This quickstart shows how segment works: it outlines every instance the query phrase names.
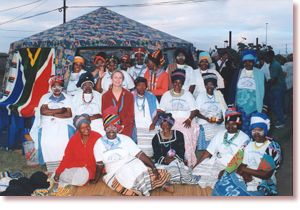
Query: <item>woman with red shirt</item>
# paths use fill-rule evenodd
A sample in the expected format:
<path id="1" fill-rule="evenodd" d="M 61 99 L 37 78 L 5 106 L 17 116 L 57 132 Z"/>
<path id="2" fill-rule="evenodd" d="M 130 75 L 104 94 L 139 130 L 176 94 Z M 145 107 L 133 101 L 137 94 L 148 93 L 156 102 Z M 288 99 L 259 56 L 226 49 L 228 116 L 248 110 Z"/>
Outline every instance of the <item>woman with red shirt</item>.
<path id="1" fill-rule="evenodd" d="M 121 121 L 121 125 L 124 127 L 120 133 L 129 136 L 127 137 L 132 137 L 132 133 L 134 124 L 134 99 L 132 94 L 127 90 L 123 88 L 122 87 L 122 83 L 124 79 L 124 76 L 122 72 L 118 70 L 117 70 L 113 72 L 111 77 L 112 81 L 112 88 L 110 89 L 102 95 L 102 112 L 111 106 L 118 107 L 118 114 L 120 117 Z"/>
<path id="2" fill-rule="evenodd" d="M 59 180 L 59 185 L 69 185 L 82 186 L 90 180 L 94 179 L 96 171 L 96 163 L 93 152 L 94 146 L 96 142 L 101 136 L 99 133 L 92 131 L 90 125 L 91 121 L 88 114 L 82 114 L 82 115 L 74 117 L 74 125 L 77 130 L 75 134 L 71 137 L 65 150 L 63 159 L 60 164 L 55 173 L 54 180 L 58 182 Z"/>

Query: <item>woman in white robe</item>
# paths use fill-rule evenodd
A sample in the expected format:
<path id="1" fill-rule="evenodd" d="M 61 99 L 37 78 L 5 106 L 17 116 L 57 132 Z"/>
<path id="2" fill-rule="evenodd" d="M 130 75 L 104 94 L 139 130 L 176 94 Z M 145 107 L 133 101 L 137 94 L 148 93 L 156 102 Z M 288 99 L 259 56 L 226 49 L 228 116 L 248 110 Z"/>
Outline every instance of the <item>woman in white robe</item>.
<path id="1" fill-rule="evenodd" d="M 38 129 L 38 136 L 36 144 L 38 149 L 39 160 L 40 164 L 46 163 L 48 173 L 54 172 L 62 158 L 63 158 L 64 152 L 70 138 L 74 133 L 74 128 L 72 125 L 72 120 L 71 101 L 68 95 L 62 92 L 63 86 L 63 80 L 60 78 L 55 76 L 50 79 L 51 92 L 44 95 L 40 100 L 38 108 L 36 112 L 36 119 L 35 125 Z"/>

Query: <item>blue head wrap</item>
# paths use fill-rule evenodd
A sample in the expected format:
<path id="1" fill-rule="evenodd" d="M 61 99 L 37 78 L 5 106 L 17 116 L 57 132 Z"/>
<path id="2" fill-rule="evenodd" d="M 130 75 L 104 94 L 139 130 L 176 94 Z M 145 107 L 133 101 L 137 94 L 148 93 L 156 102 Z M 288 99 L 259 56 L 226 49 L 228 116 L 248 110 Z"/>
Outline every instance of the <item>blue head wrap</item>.
<path id="1" fill-rule="evenodd" d="M 250 125 L 250 130 L 254 130 L 252 129 L 259 127 L 257 128 L 262 128 L 264 131 L 265 136 L 267 135 L 268 131 L 270 128 L 270 121 L 268 117 L 265 113 L 255 113 L 251 116 Z"/>

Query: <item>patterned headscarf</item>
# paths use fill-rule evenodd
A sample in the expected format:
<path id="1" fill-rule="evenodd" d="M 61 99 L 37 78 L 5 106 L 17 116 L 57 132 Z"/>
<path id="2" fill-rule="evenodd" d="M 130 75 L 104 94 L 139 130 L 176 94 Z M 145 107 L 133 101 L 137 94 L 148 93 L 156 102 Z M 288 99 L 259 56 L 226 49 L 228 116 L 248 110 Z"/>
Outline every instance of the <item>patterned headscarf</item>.
<path id="1" fill-rule="evenodd" d="M 236 110 L 236 107 L 232 106 L 233 105 L 228 105 L 228 108 L 225 113 L 225 123 L 231 121 L 233 121 L 237 123 L 237 124 L 241 124 L 241 113 Z"/>
<path id="2" fill-rule="evenodd" d="M 167 121 L 165 122 L 168 122 L 169 126 L 172 127 L 173 127 L 174 123 L 175 123 L 175 119 L 173 118 L 171 113 L 167 113 L 163 112 L 164 113 L 159 114 L 158 123 L 160 126 L 163 122 Z"/>
<path id="3" fill-rule="evenodd" d="M 120 131 L 122 128 L 120 118 L 118 114 L 118 108 L 113 106 L 111 106 L 109 107 L 103 111 L 103 122 L 104 128 L 106 128 L 111 125 L 112 125 L 116 126 Z"/>
<path id="4" fill-rule="evenodd" d="M 76 115 L 73 120 L 73 124 L 75 128 L 76 126 L 77 131 L 83 123 L 91 124 L 91 122 L 90 118 L 88 114 L 82 114 L 80 115 Z"/>
<path id="5" fill-rule="evenodd" d="M 63 76 L 59 75 L 54 75 L 52 76 L 51 76 L 49 80 L 48 81 L 48 82 L 51 88 L 55 83 L 59 83 L 62 87 L 63 86 L 64 80 L 63 81 Z"/>
<path id="6" fill-rule="evenodd" d="M 166 63 L 165 62 L 164 56 L 161 50 L 159 49 L 149 54 L 148 55 L 148 59 L 155 63 L 158 66 L 162 66 Z"/>
<path id="7" fill-rule="evenodd" d="M 139 54 L 145 55 L 146 53 L 146 52 L 145 48 L 139 47 L 140 48 L 135 48 L 133 49 L 134 55 Z"/>
<path id="8" fill-rule="evenodd" d="M 171 77 L 171 81 L 174 82 L 175 80 L 179 80 L 182 81 L 183 84 L 185 82 L 186 74 L 185 70 L 181 69 L 176 69 L 172 72 Z"/>
<path id="9" fill-rule="evenodd" d="M 251 130 L 258 127 L 258 128 L 262 128 L 264 130 L 264 134 L 267 135 L 268 131 L 270 128 L 270 121 L 268 117 L 265 113 L 261 113 L 257 112 L 258 113 L 254 113 L 251 117 L 250 122 L 250 130 Z"/>

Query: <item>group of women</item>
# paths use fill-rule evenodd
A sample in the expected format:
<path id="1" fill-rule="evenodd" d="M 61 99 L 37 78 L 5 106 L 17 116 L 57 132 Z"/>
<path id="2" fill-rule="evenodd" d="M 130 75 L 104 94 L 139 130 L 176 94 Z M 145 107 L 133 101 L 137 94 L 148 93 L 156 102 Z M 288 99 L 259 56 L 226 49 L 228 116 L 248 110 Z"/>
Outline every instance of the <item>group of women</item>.
<path id="1" fill-rule="evenodd" d="M 208 68 L 212 62 L 208 53 L 202 51 L 199 55 L 199 68 L 195 70 L 187 64 L 187 55 L 184 49 L 177 49 L 174 54 L 174 62 L 164 69 L 165 59 L 162 51 L 158 50 L 147 54 L 144 48 L 137 48 L 132 52 L 136 63 L 130 66 L 130 56 L 126 55 L 121 57 L 122 66 L 118 67 L 118 59 L 114 56 L 109 57 L 101 51 L 94 57 L 95 70 L 91 72 L 83 71 L 84 59 L 78 56 L 74 58 L 74 70 L 71 74 L 66 93 L 63 92 L 63 79 L 54 75 L 50 80 L 51 92 L 43 96 L 37 109 L 35 122 L 31 133 L 38 149 L 41 163 L 45 163 L 49 172 L 53 172 L 53 178 L 62 185 L 69 184 L 81 186 L 89 182 L 96 183 L 101 179 L 111 188 L 124 195 L 150 195 L 151 190 L 160 187 L 170 192 L 174 191 L 172 184 L 191 184 L 214 188 L 213 195 L 276 195 L 275 174 L 281 160 L 280 146 L 266 135 L 271 124 L 266 115 L 254 107 L 259 107 L 260 99 L 252 89 L 255 88 L 256 77 L 246 72 L 252 70 L 248 63 L 254 62 L 252 57 L 244 58 L 246 73 L 237 79 L 237 107 L 227 105 L 222 94 L 218 88 L 225 84 L 217 70 Z M 245 118 L 242 105 L 253 108 L 247 119 L 249 134 L 241 129 Z M 247 97 L 242 100 L 238 96 L 252 95 L 251 101 L 255 105 L 247 104 Z M 197 150 L 203 151 L 198 160 L 196 154 Z"/>

